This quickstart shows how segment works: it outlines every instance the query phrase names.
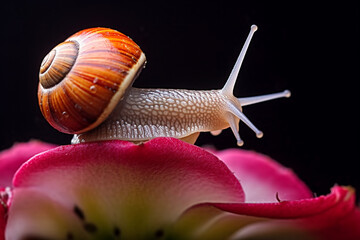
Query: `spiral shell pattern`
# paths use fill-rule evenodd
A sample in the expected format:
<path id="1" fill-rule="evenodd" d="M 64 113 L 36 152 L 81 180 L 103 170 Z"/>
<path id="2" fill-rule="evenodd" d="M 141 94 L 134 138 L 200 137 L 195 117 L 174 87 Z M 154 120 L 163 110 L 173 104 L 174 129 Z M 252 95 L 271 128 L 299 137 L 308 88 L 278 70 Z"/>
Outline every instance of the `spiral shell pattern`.
<path id="1" fill-rule="evenodd" d="M 85 132 L 99 125 L 110 113 L 124 95 L 145 64 L 145 56 L 137 44 L 128 37 L 120 32 L 106 28 L 92 28 L 78 32 L 54 48 L 43 60 L 40 68 L 38 94 L 39 105 L 42 113 L 46 119 L 53 127 L 62 132 L 71 134 Z"/>

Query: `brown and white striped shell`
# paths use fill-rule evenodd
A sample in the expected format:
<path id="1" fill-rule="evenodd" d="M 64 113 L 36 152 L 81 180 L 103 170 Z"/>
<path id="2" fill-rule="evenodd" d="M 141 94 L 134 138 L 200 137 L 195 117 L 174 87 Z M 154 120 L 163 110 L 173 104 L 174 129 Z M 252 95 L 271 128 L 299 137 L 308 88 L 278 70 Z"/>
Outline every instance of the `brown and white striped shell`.
<path id="1" fill-rule="evenodd" d="M 107 28 L 89 28 L 81 31 L 73 35 L 50 51 L 45 57 L 41 64 L 39 76 L 38 99 L 41 111 L 45 118 L 53 127 L 62 132 L 67 133 L 82 133 L 98 126 L 112 111 L 124 95 L 142 69 L 145 63 L 145 56 L 138 45 L 127 36 L 115 30 Z"/>

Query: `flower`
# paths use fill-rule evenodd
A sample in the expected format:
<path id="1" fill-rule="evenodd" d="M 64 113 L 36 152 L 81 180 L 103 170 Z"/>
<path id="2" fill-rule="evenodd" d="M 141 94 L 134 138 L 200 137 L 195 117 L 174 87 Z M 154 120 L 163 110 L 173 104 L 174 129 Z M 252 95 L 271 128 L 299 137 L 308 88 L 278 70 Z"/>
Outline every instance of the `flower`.
<path id="1" fill-rule="evenodd" d="M 11 193 L 7 187 L 12 187 L 12 179 L 15 173 L 24 162 L 36 154 L 55 147 L 55 145 L 50 144 L 37 141 L 31 141 L 27 143 L 18 143 L 14 145 L 11 149 L 4 151 L 0 153 L 0 240 L 3 239 L 6 222 L 7 212 L 7 206 L 9 200 L 9 196 Z"/>
<path id="2" fill-rule="evenodd" d="M 16 157 L 17 145 L 11 150 L 0 155 L 0 177 L 5 172 L 7 177 L 0 181 L 0 204 L 0 238 L 11 239 L 181 239 L 356 239 L 360 239 L 360 212 L 354 203 L 355 199 L 354 190 L 350 187 L 335 186 L 328 195 L 314 198 L 311 192 L 293 172 L 265 156 L 259 154 L 238 149 L 233 149 L 211 153 L 203 149 L 172 138 L 158 138 L 139 145 L 119 140 L 71 145 L 55 147 L 47 144 L 41 150 L 36 147 L 23 148 L 23 159 L 9 157 L 10 152 Z M 23 162 L 12 178 L 4 166 L 19 166 L 19 162 Z M 46 150 L 50 149 L 33 157 L 27 161 L 28 156 Z M 5 186 L 10 186 L 11 190 L 5 190 Z M 13 184 L 8 184 L 11 177 Z"/>

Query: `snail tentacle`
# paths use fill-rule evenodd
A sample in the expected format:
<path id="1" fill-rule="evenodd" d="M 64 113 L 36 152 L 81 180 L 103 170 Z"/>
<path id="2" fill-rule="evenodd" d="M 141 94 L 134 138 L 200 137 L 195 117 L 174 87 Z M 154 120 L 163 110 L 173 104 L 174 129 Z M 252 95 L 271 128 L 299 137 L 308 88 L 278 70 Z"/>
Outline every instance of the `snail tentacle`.
<path id="1" fill-rule="evenodd" d="M 257 25 L 252 25 L 250 31 L 243 47 L 232 70 L 230 75 L 227 81 L 222 89 L 221 88 L 221 93 L 225 99 L 226 107 L 228 114 L 224 115 L 230 127 L 233 132 L 239 146 L 243 146 L 243 141 L 242 141 L 238 132 L 239 124 L 240 120 L 242 121 L 250 128 L 255 132 L 257 137 L 260 138 L 263 136 L 263 132 L 258 129 L 245 115 L 242 111 L 242 107 L 248 105 L 266 101 L 278 98 L 290 96 L 290 90 L 285 90 L 284 92 L 265 95 L 245 98 L 239 98 L 235 100 L 233 94 L 234 87 L 243 61 L 248 48 L 252 38 L 254 34 L 257 29 Z"/>

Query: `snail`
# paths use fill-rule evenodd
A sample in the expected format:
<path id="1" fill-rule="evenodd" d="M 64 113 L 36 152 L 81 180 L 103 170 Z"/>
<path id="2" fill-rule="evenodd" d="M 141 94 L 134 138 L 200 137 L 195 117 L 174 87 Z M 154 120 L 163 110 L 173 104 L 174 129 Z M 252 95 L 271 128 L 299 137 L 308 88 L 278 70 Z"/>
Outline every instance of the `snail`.
<path id="1" fill-rule="evenodd" d="M 236 98 L 233 94 L 234 86 L 244 57 L 257 26 L 253 25 L 232 71 L 223 88 L 219 90 L 206 90 L 202 91 L 179 89 L 143 89 L 131 87 L 134 81 L 144 67 L 146 62 L 145 55 L 134 41 L 118 31 L 107 28 L 92 28 L 83 30 L 76 33 L 50 51 L 42 61 L 39 75 L 38 98 L 40 108 L 43 115 L 54 128 L 62 132 L 74 135 L 72 143 L 102 140 L 118 139 L 136 142 L 143 142 L 156 137 L 174 137 L 190 143 L 195 143 L 199 133 L 209 131 L 215 135 L 220 133 L 222 129 L 231 128 L 240 147 L 243 143 L 238 131 L 240 120 L 250 127 L 260 139 L 264 134 L 242 113 L 242 107 L 248 105 L 273 99 L 290 96 L 290 92 L 286 90 L 282 92 L 259 96 L 242 98 Z"/>

